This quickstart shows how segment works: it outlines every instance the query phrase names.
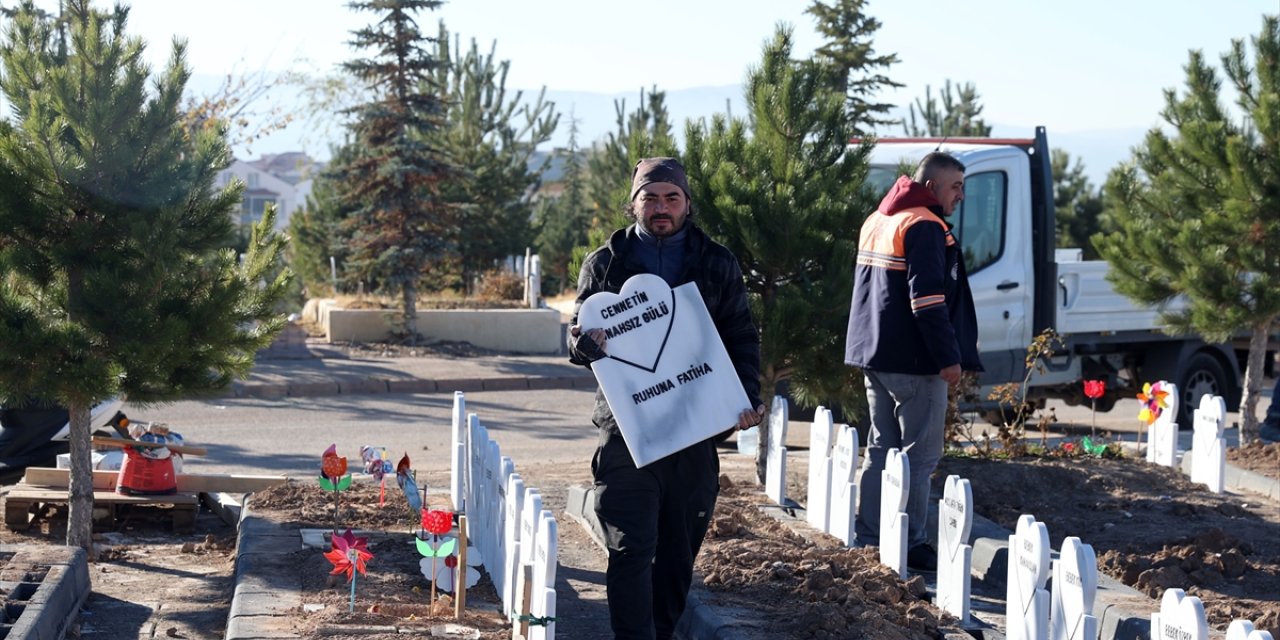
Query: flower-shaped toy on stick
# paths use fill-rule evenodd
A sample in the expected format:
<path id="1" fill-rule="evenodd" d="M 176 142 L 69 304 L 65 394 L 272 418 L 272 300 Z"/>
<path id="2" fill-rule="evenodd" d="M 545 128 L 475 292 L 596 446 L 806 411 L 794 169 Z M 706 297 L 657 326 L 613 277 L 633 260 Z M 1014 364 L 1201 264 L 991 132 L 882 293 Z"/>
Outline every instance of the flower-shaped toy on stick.
<path id="1" fill-rule="evenodd" d="M 423 508 L 423 499 L 418 490 L 412 469 L 409 457 L 406 453 L 396 465 L 396 479 L 406 498 L 413 516 L 418 517 Z"/>
<path id="2" fill-rule="evenodd" d="M 1137 396 L 1141 403 L 1139 419 L 1147 428 L 1151 427 L 1161 414 L 1163 410 L 1169 406 L 1167 399 L 1169 393 L 1161 387 L 1160 381 L 1155 383 L 1144 383 L 1143 392 Z"/>
<path id="3" fill-rule="evenodd" d="M 434 605 L 436 597 L 436 575 L 437 559 L 452 556 L 456 547 L 457 539 L 447 536 L 440 539 L 452 529 L 452 513 L 444 510 L 421 509 L 421 522 L 424 532 L 431 534 L 431 541 L 426 540 L 424 534 L 416 539 L 416 545 L 419 552 L 424 558 L 419 565 L 425 565 L 425 558 L 431 558 L 431 567 L 430 574 L 432 581 L 431 601 Z"/>
<path id="4" fill-rule="evenodd" d="M 347 473 L 347 458 L 336 455 L 336 444 L 331 444 L 329 448 L 323 453 L 321 471 L 319 482 L 322 488 L 333 493 L 335 502 L 334 511 L 333 531 L 336 536 L 340 501 L 340 492 L 350 487 L 352 480 L 351 476 Z"/>
<path id="5" fill-rule="evenodd" d="M 1092 415 L 1091 416 L 1091 435 L 1096 438 L 1096 401 L 1105 395 L 1106 385 L 1104 380 L 1084 380 L 1083 383 L 1085 396 L 1091 400 Z"/>
<path id="6" fill-rule="evenodd" d="M 365 472 L 371 475 L 374 481 L 379 483 L 379 507 L 383 507 L 385 503 L 385 474 L 394 471 L 385 448 L 368 445 L 363 445 L 360 450 Z"/>
<path id="7" fill-rule="evenodd" d="M 335 566 L 330 575 L 345 574 L 351 586 L 350 595 L 349 612 L 354 611 L 355 591 L 356 583 L 355 576 L 357 572 L 362 575 L 366 575 L 366 568 L 368 560 L 373 559 L 373 554 L 367 550 L 368 537 L 355 536 L 349 528 L 341 535 L 335 535 L 331 537 L 332 549 L 323 555 Z"/>

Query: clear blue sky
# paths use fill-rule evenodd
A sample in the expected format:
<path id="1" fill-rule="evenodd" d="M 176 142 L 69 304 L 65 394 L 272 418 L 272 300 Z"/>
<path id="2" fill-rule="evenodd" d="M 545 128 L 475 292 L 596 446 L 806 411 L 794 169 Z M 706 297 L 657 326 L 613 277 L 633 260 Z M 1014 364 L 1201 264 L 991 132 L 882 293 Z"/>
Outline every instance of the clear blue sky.
<path id="1" fill-rule="evenodd" d="M 1158 124 L 1163 88 L 1181 87 L 1188 49 L 1202 49 L 1214 62 L 1234 38 L 1247 38 L 1259 32 L 1263 13 L 1280 13 L 1280 0 L 1076 0 L 1065 2 L 1014 0 L 870 0 L 867 11 L 884 23 L 874 39 L 878 53 L 896 53 L 900 60 L 888 73 L 906 86 L 881 97 L 904 108 L 929 85 L 939 87 L 947 80 L 975 83 L 985 106 L 984 117 L 1004 134 L 1029 134 L 1033 126 L 1044 123 L 1053 132 L 1107 137 L 1109 130 L 1134 144 L 1142 130 Z M 486 47 L 496 39 L 498 56 L 512 61 L 508 87 L 630 95 L 652 84 L 667 90 L 739 84 L 778 22 L 794 25 L 798 54 L 809 54 L 819 43 L 805 0 L 650 0 L 644 7 L 602 0 L 456 0 L 422 17 L 423 29 L 431 32 L 440 18 L 455 32 Z M 372 14 L 355 14 L 339 0 L 134 0 L 130 30 L 148 41 L 150 60 L 162 65 L 174 34 L 189 39 L 189 62 L 196 74 L 218 76 L 228 72 L 265 69 L 328 70 L 354 54 L 346 43 L 350 30 L 368 23 Z M 295 146 L 300 133 L 294 130 L 260 144 L 255 153 Z M 587 138 L 602 134 L 612 123 L 582 122 Z M 56 6 L 56 0 L 40 0 L 41 5 Z"/>

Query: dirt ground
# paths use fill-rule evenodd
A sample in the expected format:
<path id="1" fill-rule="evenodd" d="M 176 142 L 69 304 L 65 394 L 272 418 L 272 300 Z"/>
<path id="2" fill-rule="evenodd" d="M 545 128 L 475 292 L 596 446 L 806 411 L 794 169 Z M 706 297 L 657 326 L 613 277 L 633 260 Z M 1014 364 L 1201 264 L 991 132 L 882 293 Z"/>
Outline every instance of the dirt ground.
<path id="1" fill-rule="evenodd" d="M 1280 480 L 1280 443 L 1263 444 L 1256 442 L 1242 447 L 1227 450 L 1227 459 L 1229 464 L 1267 476 L 1274 479 Z"/>
<path id="2" fill-rule="evenodd" d="M 1181 588 L 1203 600 L 1209 625 L 1221 629 L 1234 619 L 1245 618 L 1276 636 L 1280 626 L 1280 504 L 1252 495 L 1212 494 L 1177 471 L 1130 458 L 1108 459 L 1091 457 L 991 460 L 945 457 L 934 480 L 936 492 L 948 473 L 970 479 L 976 512 L 1011 530 L 1021 514 L 1032 514 L 1047 527 L 1054 549 L 1068 536 L 1076 536 L 1095 549 L 1100 570 L 1153 597 L 1153 606 L 1166 588 Z M 1252 448 L 1243 455 L 1246 459 L 1263 460 Z M 1277 444 L 1267 454 L 1274 460 Z"/>
<path id="3" fill-rule="evenodd" d="M 1047 525 L 1054 547 L 1071 534 L 1094 546 L 1102 570 L 1157 598 L 1164 587 L 1179 586 L 1204 600 L 1211 625 L 1220 629 L 1234 618 L 1247 618 L 1276 635 L 1280 627 L 1280 506 L 1255 496 L 1211 495 L 1176 472 L 1132 459 L 1117 460 L 1079 457 L 988 461 L 962 458 L 945 458 L 935 482 L 951 472 L 971 479 L 977 512 L 1011 529 L 1020 513 L 1032 513 Z M 955 621 L 928 604 L 923 581 L 917 577 L 902 583 L 877 563 L 871 551 L 844 548 L 831 536 L 799 532 L 760 512 L 761 495 L 745 457 L 728 454 L 716 516 L 698 561 L 698 570 L 716 604 L 763 622 L 759 638 L 931 638 L 954 628 Z M 204 513 L 194 534 L 171 534 L 166 519 L 141 509 L 96 536 L 97 559 L 89 565 L 93 590 L 73 638 L 222 638 L 230 601 L 235 529 Z M 371 536 L 369 574 L 357 580 L 356 613 L 347 613 L 348 584 L 328 577 L 330 565 L 319 550 L 299 551 L 296 565 L 304 581 L 306 611 L 298 611 L 295 626 L 304 637 L 344 637 L 342 626 L 389 624 L 426 627 L 453 620 L 451 615 L 431 616 L 430 583 L 420 574 L 418 554 L 409 543 L 408 515 L 393 507 L 378 509 L 375 486 L 357 484 L 340 511 L 341 527 L 394 532 Z M 562 497 L 570 484 L 581 484 L 583 470 L 522 469 L 537 482 L 562 525 L 561 565 L 602 570 L 603 556 L 564 513 Z M 332 521 L 332 502 L 311 483 L 299 483 L 255 495 L 254 510 L 287 524 L 328 528 Z M 487 576 L 468 595 L 468 624 L 488 639 L 511 637 L 506 622 L 497 612 L 497 597 Z M 0 531 L 0 542 L 60 544 L 65 536 L 65 514 L 51 509 L 26 532 Z M 1280 444 L 1231 451 L 1232 463 L 1274 475 Z M 799 464 L 790 479 L 792 496 L 803 496 Z"/>

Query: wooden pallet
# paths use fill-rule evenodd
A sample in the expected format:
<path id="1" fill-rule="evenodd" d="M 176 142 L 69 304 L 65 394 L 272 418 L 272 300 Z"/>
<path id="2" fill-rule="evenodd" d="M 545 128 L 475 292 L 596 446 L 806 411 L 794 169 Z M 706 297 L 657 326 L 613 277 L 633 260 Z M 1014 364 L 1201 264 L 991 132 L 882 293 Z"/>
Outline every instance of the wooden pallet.
<path id="1" fill-rule="evenodd" d="M 195 493 L 181 493 L 159 496 L 133 496 L 117 494 L 114 490 L 94 489 L 93 516 L 95 528 L 111 529 L 121 512 L 138 507 L 152 509 L 167 508 L 175 531 L 193 532 L 200 498 Z M 12 530 L 25 530 L 31 525 L 33 516 L 42 512 L 48 506 L 69 504 L 69 495 L 67 489 L 29 485 L 25 481 L 12 487 L 4 501 L 5 525 Z"/>

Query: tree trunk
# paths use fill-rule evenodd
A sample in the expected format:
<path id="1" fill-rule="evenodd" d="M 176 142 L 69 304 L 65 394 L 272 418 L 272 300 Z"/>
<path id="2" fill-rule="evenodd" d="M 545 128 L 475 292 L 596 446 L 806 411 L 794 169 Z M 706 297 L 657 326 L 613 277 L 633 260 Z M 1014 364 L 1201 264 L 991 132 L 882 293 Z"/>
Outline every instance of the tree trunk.
<path id="1" fill-rule="evenodd" d="M 1268 332 L 1272 322 L 1268 321 L 1253 327 L 1250 338 L 1240 409 L 1240 444 L 1247 444 L 1256 440 L 1258 433 L 1257 407 L 1262 385 Z"/>
<path id="2" fill-rule="evenodd" d="M 416 309 L 416 286 L 411 283 L 406 283 L 403 288 L 403 301 L 404 321 L 405 329 L 408 334 L 409 344 L 416 345 L 418 334 L 417 326 L 416 322 L 417 318 Z"/>
<path id="3" fill-rule="evenodd" d="M 777 381 L 771 369 L 769 374 L 762 376 L 761 395 L 762 400 L 765 404 L 765 415 L 759 426 L 757 449 L 755 453 L 756 478 L 758 483 L 762 485 L 766 483 L 767 473 L 768 446 L 771 435 L 771 427 L 770 420 Z M 753 411 L 758 407 L 752 407 Z"/>
<path id="4" fill-rule="evenodd" d="M 92 468 L 90 422 L 91 417 L 89 404 L 83 400 L 69 402 L 70 424 L 70 460 L 69 509 L 66 544 L 73 547 L 81 547 L 93 558 L 92 547 L 93 478 Z"/>

